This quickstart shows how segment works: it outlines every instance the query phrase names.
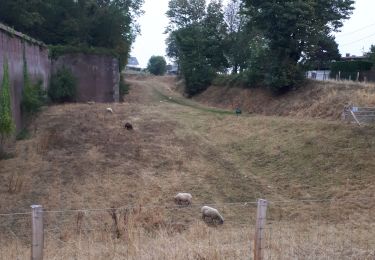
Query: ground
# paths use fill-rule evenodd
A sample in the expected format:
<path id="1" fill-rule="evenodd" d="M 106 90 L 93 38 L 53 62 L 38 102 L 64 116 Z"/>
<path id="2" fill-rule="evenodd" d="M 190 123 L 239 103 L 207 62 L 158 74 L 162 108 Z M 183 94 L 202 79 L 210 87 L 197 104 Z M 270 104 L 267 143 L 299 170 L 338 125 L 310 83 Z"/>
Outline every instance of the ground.
<path id="1" fill-rule="evenodd" d="M 234 111 L 205 106 L 195 101 L 186 99 L 176 90 L 174 77 L 153 77 L 129 76 L 130 93 L 122 104 L 70 104 L 46 107 L 30 127 L 31 139 L 17 142 L 14 158 L 0 162 L 0 213 L 21 212 L 29 211 L 30 204 L 42 204 L 47 211 L 63 209 L 102 209 L 127 207 L 143 209 L 143 228 L 152 229 L 161 225 L 166 226 L 195 238 L 200 229 L 211 235 L 200 223 L 199 206 L 206 204 L 215 205 L 223 214 L 228 228 L 236 228 L 235 234 L 228 233 L 228 242 L 244 227 L 253 228 L 256 199 L 261 198 L 271 201 L 268 219 L 277 223 L 300 223 L 324 220 L 324 223 L 343 224 L 355 218 L 361 229 L 374 231 L 375 163 L 373 156 L 375 150 L 374 127 L 363 127 L 308 117 L 300 118 L 246 114 L 236 116 Z M 173 209 L 173 196 L 178 192 L 192 192 L 194 206 L 190 209 Z M 60 229 L 65 218 L 54 216 L 46 220 L 47 225 Z M 363 256 L 371 259 L 371 252 L 361 248 L 361 253 L 341 255 L 335 251 L 336 256 Z M 215 252 L 209 253 L 185 259 L 223 259 L 215 256 Z M 1 221 L 0 225 L 12 226 L 20 223 L 7 217 Z M 78 226 L 82 217 L 78 215 L 68 221 Z M 126 131 L 123 125 L 129 121 L 134 127 L 134 131 Z M 115 113 L 107 113 L 106 107 L 111 107 Z M 374 241 L 366 240 L 370 249 Z M 69 240 L 60 234 L 58 240 Z M 226 258 L 237 259 L 234 253 Z M 185 237 L 178 237 L 177 241 L 184 241 Z M 152 207 L 158 207 L 158 212 L 152 211 Z M 105 210 L 103 215 L 110 216 Z M 239 237 L 244 239 L 248 234 Z"/>

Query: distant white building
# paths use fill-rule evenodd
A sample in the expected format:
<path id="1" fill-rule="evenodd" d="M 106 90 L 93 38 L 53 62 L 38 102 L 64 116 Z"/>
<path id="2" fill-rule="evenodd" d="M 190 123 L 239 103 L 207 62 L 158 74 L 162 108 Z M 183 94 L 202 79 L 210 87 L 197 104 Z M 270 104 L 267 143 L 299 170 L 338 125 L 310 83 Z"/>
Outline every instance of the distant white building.
<path id="1" fill-rule="evenodd" d="M 311 71 L 307 71 L 306 76 L 307 78 L 311 79 L 318 80 L 322 81 L 327 80 L 330 78 L 330 70 L 315 70 Z"/>
<path id="2" fill-rule="evenodd" d="M 176 64 L 168 64 L 167 67 L 167 74 L 170 75 L 177 75 L 178 73 L 178 65 Z"/>
<path id="3" fill-rule="evenodd" d="M 141 68 L 138 61 L 136 57 L 129 57 L 128 62 L 128 64 L 126 66 L 126 70 L 141 71 Z"/>

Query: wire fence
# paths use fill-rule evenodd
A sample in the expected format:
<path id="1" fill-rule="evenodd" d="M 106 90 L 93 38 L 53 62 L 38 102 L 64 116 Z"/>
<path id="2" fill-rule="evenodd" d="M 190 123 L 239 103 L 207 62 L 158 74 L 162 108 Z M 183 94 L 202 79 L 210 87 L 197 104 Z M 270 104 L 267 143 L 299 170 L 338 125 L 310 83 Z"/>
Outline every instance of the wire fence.
<path id="1" fill-rule="evenodd" d="M 240 202 L 238 203 L 220 203 L 208 205 L 218 209 L 225 219 L 224 224 L 217 226 L 205 223 L 202 219 L 200 209 L 202 205 L 198 204 L 187 206 L 163 205 L 137 206 L 129 206 L 118 208 L 59 210 L 43 210 L 44 244 L 44 259 L 227 259 L 253 259 L 257 219 L 257 202 Z M 269 201 L 266 218 L 261 244 L 263 259 L 375 259 L 375 210 L 373 198 L 353 199 L 344 201 L 333 200 Z M 8 214 L 0 214 L 0 259 L 30 259 L 31 255 L 32 226 L 31 211 Z"/>

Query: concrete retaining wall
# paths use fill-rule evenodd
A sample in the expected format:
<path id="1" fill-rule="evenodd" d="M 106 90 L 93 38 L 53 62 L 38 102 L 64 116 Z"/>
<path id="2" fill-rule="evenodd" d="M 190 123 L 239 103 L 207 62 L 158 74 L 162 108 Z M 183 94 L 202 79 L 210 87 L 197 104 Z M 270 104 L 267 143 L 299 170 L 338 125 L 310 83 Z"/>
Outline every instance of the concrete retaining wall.
<path id="1" fill-rule="evenodd" d="M 32 81 L 42 80 L 44 88 L 47 88 L 50 76 L 51 61 L 48 56 L 48 50 L 43 44 L 36 42 L 31 42 L 21 36 L 12 34 L 4 29 L 4 27 L 0 27 L 0 89 L 3 76 L 3 67 L 5 59 L 8 61 L 10 81 L 11 85 L 12 108 L 13 116 L 17 130 L 22 129 L 22 118 L 20 106 L 21 105 L 23 85 L 24 85 L 23 79 L 24 71 L 23 73 L 24 63 L 24 52 L 26 58 L 30 77 Z"/>
<path id="2" fill-rule="evenodd" d="M 120 77 L 118 60 L 109 56 L 99 55 L 73 54 L 67 54 L 62 56 L 61 56 L 56 60 L 51 62 L 54 74 L 59 69 L 63 67 L 69 68 L 78 81 L 78 86 L 77 101 L 80 102 L 94 101 L 99 102 L 119 102 L 119 95 L 118 88 Z"/>
<path id="3" fill-rule="evenodd" d="M 105 55 L 66 54 L 53 61 L 49 58 L 48 48 L 45 44 L 20 33 L 0 23 L 0 89 L 3 76 L 3 65 L 6 58 L 8 62 L 11 86 L 12 108 L 13 117 L 16 124 L 17 131 L 21 130 L 23 126 L 20 104 L 22 99 L 23 83 L 24 53 L 27 62 L 30 78 L 34 82 L 42 79 L 44 89 L 47 89 L 51 74 L 63 66 L 71 70 L 78 81 L 78 102 L 92 101 L 99 102 L 119 102 L 119 83 L 120 77 L 118 60 L 112 57 Z"/>

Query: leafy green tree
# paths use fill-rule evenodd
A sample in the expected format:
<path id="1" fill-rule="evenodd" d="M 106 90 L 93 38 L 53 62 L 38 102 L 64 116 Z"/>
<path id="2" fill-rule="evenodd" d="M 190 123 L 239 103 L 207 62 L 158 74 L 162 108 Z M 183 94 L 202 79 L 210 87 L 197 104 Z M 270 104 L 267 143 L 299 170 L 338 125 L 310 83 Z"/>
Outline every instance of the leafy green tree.
<path id="1" fill-rule="evenodd" d="M 42 81 L 41 81 L 36 84 L 32 84 L 32 83 L 29 76 L 27 62 L 25 54 L 25 49 L 24 51 L 24 83 L 22 95 L 21 108 L 24 115 L 28 116 L 38 112 L 40 109 L 44 102 L 44 92 L 42 89 Z"/>
<path id="2" fill-rule="evenodd" d="M 224 40 L 226 36 L 227 29 L 224 20 L 224 16 L 223 7 L 221 1 L 216 1 L 214 0 L 209 3 L 207 7 L 206 14 L 202 22 L 202 27 L 204 35 L 204 54 L 206 61 L 211 68 L 216 72 L 225 72 L 227 67 L 228 67 L 228 63 L 224 53 L 225 49 L 225 44 Z"/>
<path id="3" fill-rule="evenodd" d="M 190 96 L 197 94 L 205 90 L 211 83 L 217 72 L 224 72 L 228 66 L 224 51 L 225 47 L 224 41 L 226 34 L 226 25 L 224 22 L 224 15 L 221 1 L 211 1 L 206 8 L 206 2 L 203 0 L 170 0 L 167 14 L 170 20 L 170 23 L 167 29 L 169 36 L 167 40 L 167 55 L 178 62 L 181 73 L 185 81 L 185 92 Z"/>
<path id="4" fill-rule="evenodd" d="M 44 19 L 39 9 L 45 4 L 43 0 L 0 0 L 0 21 L 1 21 L 12 26 L 16 29 L 25 32 L 29 32 L 32 28 L 43 25 Z"/>
<path id="5" fill-rule="evenodd" d="M 374 67 L 375 65 L 375 45 L 371 45 L 369 53 L 368 52 L 369 59 L 373 64 Z"/>
<path id="6" fill-rule="evenodd" d="M 316 45 L 323 34 L 328 35 L 332 32 L 338 30 L 343 24 L 343 20 L 349 18 L 353 8 L 354 0 L 314 0 L 302 1 L 298 0 L 284 1 L 262 0 L 244 0 L 245 12 L 250 19 L 249 26 L 262 32 L 263 36 L 268 40 L 268 56 L 270 57 L 269 71 L 264 75 L 267 83 L 273 90 L 281 90 L 296 85 L 299 80 L 303 78 L 302 71 L 299 62 L 304 52 L 312 48 L 311 46 Z"/>
<path id="7" fill-rule="evenodd" d="M 3 77 L 1 86 L 0 91 L 0 155 L 4 154 L 4 147 L 3 149 L 5 138 L 9 136 L 14 132 L 15 128 L 14 121 L 13 123 L 11 104 L 10 84 L 8 64 L 7 59 L 4 59 L 3 72 Z"/>
<path id="8" fill-rule="evenodd" d="M 168 4 L 169 9 L 166 14 L 170 20 L 169 26 L 167 27 L 167 31 L 171 31 L 186 27 L 201 22 L 206 13 L 205 6 L 206 8 L 206 0 L 170 0 Z"/>
<path id="9" fill-rule="evenodd" d="M 190 26 L 186 28 L 180 29 L 176 32 L 176 40 L 179 50 L 179 57 L 180 69 L 185 81 L 185 92 L 190 96 L 195 95 L 205 90 L 209 86 L 215 75 L 215 71 L 213 67 L 210 66 L 209 61 L 205 56 L 205 32 L 202 26 L 196 25 L 194 26 Z"/>
<path id="10" fill-rule="evenodd" d="M 147 68 L 150 73 L 156 75 L 164 75 L 166 72 L 167 63 L 164 57 L 162 56 L 152 56 L 149 60 Z"/>
<path id="11" fill-rule="evenodd" d="M 315 45 L 311 45 L 309 49 L 308 47 L 302 56 L 303 58 L 301 63 L 308 69 L 317 69 L 317 70 L 330 68 L 331 61 L 339 61 L 341 58 L 338 48 L 338 44 L 336 42 L 334 37 L 330 35 L 321 35 L 318 39 L 317 43 Z"/>
<path id="12" fill-rule="evenodd" d="M 247 68 L 247 64 L 249 60 L 250 50 L 250 42 L 254 35 L 246 26 L 248 22 L 248 18 L 242 13 L 242 0 L 230 0 L 225 8 L 224 15 L 224 20 L 227 26 L 227 34 L 225 40 L 225 54 L 227 58 L 233 74 L 238 74 L 236 73 L 241 72 Z"/>
<path id="13" fill-rule="evenodd" d="M 137 22 L 138 17 L 144 12 L 140 9 L 145 0 L 53 0 L 49 1 L 37 0 L 0 0 L 0 21 L 5 23 L 24 33 L 40 40 L 48 44 L 57 45 L 69 45 L 87 47 L 102 47 L 116 50 L 120 58 L 121 66 L 124 66 L 132 43 L 139 32 L 139 26 Z"/>

